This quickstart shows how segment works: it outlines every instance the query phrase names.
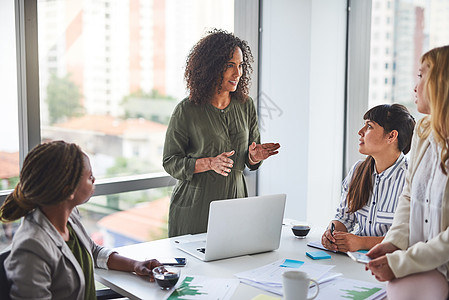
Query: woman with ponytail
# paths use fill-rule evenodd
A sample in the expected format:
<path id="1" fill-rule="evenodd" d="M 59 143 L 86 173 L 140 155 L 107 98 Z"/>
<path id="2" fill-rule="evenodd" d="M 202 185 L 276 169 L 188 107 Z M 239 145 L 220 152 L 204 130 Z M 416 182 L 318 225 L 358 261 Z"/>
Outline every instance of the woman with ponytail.
<path id="1" fill-rule="evenodd" d="M 151 269 L 161 264 L 157 260 L 137 261 L 123 257 L 110 250 L 95 244 L 90 238 L 80 221 L 80 217 L 76 206 L 87 202 L 94 192 L 94 179 L 89 159 L 77 145 L 58 141 L 37 145 L 25 158 L 18 183 L 13 192 L 9 195 L 0 209 L 0 221 L 13 221 L 23 217 L 22 223 L 13 238 L 11 252 L 5 262 L 6 275 L 11 286 L 10 295 L 12 299 L 96 299 L 93 267 L 131 272 L 148 277 L 152 282 Z"/>
<path id="2" fill-rule="evenodd" d="M 359 152 L 367 156 L 365 160 L 357 162 L 352 168 L 342 184 L 341 203 L 337 209 L 337 213 L 322 236 L 321 242 L 326 249 L 343 252 L 370 249 L 375 245 L 381 242 L 392 223 L 394 213 L 405 182 L 405 173 L 408 166 L 405 156 L 410 150 L 411 140 L 415 123 L 414 119 L 405 107 L 399 104 L 384 104 L 372 108 L 364 114 L 365 125 L 357 132 L 360 136 Z M 334 232 L 330 232 L 332 227 L 336 228 Z"/>

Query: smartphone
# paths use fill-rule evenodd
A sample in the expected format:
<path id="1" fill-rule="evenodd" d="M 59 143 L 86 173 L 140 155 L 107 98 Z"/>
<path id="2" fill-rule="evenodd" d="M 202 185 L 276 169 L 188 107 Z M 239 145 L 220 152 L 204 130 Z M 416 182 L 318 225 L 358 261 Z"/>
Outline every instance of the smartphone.
<path id="1" fill-rule="evenodd" d="M 169 258 L 165 257 L 166 258 L 157 258 L 157 259 L 161 264 L 169 266 L 185 266 L 186 264 L 186 258 L 182 258 L 178 257 L 174 258 L 173 257 Z"/>
<path id="2" fill-rule="evenodd" d="M 365 264 L 370 263 L 368 262 L 372 260 L 370 257 L 363 253 L 359 252 L 347 252 L 348 256 L 352 258 L 354 261 Z"/>

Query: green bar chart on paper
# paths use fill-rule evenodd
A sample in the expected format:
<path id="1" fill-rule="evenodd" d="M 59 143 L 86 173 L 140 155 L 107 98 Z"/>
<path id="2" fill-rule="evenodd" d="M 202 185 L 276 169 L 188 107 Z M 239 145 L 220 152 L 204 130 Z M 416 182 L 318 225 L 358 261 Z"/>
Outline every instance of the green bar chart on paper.
<path id="1" fill-rule="evenodd" d="M 169 297 L 168 300 L 178 300 L 182 299 L 181 297 L 187 296 L 191 296 L 206 295 L 209 293 L 205 292 L 201 292 L 200 290 L 205 287 L 201 286 L 193 285 L 191 284 L 194 278 L 192 277 L 186 277 L 182 282 L 180 286 L 176 289 L 173 292 Z"/>
<path id="2" fill-rule="evenodd" d="M 228 300 L 232 295 L 240 282 L 236 279 L 221 279 L 195 275 L 191 276 L 185 275 L 187 276 L 182 277 L 171 294 L 165 299 L 170 300 L 188 300 L 193 299 L 197 300 L 204 299 L 213 299 Z"/>
<path id="3" fill-rule="evenodd" d="M 320 290 L 318 295 L 317 300 L 334 299 L 341 299 L 364 300 L 379 299 L 381 296 L 386 294 L 385 286 L 380 283 L 375 283 L 362 281 L 340 277 L 334 280 L 320 284 Z"/>
<path id="4" fill-rule="evenodd" d="M 347 293 L 347 296 L 343 296 L 344 298 L 356 300 L 362 300 L 366 299 L 375 294 L 381 290 L 381 288 L 371 288 L 361 287 L 357 287 L 356 286 L 357 290 L 346 290 L 342 289 L 341 291 Z"/>

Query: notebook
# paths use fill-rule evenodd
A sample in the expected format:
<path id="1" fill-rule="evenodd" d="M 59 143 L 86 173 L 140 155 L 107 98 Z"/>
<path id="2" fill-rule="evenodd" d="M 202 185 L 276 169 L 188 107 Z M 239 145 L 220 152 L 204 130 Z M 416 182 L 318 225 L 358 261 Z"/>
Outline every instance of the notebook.
<path id="1" fill-rule="evenodd" d="M 224 200 L 220 200 L 211 202 L 210 207 L 207 233 L 204 240 L 182 243 L 177 245 L 177 248 L 195 257 L 204 261 L 209 261 L 256 253 L 271 251 L 279 248 L 286 198 L 286 194 L 278 194 L 276 195 L 270 195 Z"/>
<path id="2" fill-rule="evenodd" d="M 308 242 L 307 245 L 308 246 L 320 249 L 327 251 L 328 251 L 336 253 L 339 251 L 330 250 L 324 247 L 321 243 L 321 241 L 315 241 L 313 242 Z"/>

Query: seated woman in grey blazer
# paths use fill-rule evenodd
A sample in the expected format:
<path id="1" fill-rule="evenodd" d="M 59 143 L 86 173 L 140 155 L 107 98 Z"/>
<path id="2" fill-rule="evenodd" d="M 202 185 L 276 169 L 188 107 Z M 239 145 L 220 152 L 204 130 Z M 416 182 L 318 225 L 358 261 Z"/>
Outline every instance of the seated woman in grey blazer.
<path id="1" fill-rule="evenodd" d="M 38 145 L 26 156 L 20 175 L 20 181 L 0 209 L 0 221 L 12 221 L 24 217 L 20 227 L 14 236 L 10 255 L 5 262 L 6 273 L 11 286 L 10 297 L 16 299 L 96 299 L 93 267 L 131 272 L 144 276 L 153 281 L 151 269 L 161 264 L 156 260 L 137 261 L 121 256 L 111 250 L 97 245 L 92 241 L 81 223 L 77 206 L 88 201 L 94 191 L 94 178 L 89 159 L 77 145 L 58 141 Z"/>

